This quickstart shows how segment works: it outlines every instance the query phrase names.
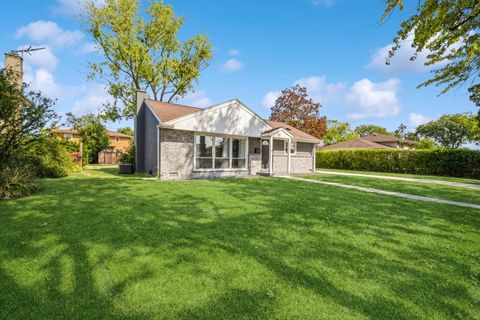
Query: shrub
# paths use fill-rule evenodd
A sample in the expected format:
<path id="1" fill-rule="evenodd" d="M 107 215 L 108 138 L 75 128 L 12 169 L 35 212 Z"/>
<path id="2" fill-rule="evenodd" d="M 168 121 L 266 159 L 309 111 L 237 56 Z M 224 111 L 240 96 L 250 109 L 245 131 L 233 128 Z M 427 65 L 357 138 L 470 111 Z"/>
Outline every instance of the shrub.
<path id="1" fill-rule="evenodd" d="M 37 177 L 44 178 L 54 178 L 63 177 L 74 171 L 78 170 L 78 167 L 72 158 L 71 153 L 65 143 L 55 138 L 44 138 L 35 144 L 31 152 L 31 163 L 33 172 Z"/>
<path id="2" fill-rule="evenodd" d="M 35 178 L 33 175 L 23 168 L 15 167 L 16 168 L 8 167 L 0 171 L 0 199 L 8 199 L 20 197 L 29 195 L 39 190 L 39 186 L 35 182 Z"/>
<path id="3" fill-rule="evenodd" d="M 432 175 L 448 176 L 480 179 L 480 151 L 464 149 L 410 150 L 388 150 L 363 149 L 359 150 L 346 150 L 318 151 L 316 157 L 316 168 L 374 171 L 381 172 L 402 173 Z"/>
<path id="4" fill-rule="evenodd" d="M 129 148 L 128 149 L 126 153 L 122 154 L 120 158 L 120 162 L 126 164 L 131 164 L 135 165 L 135 146 L 133 142 L 130 142 Z"/>

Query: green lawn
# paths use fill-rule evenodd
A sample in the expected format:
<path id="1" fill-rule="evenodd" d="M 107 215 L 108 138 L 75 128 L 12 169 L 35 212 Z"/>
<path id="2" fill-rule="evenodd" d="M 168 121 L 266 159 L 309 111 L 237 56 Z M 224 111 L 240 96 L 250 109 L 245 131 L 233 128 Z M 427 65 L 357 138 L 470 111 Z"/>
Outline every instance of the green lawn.
<path id="1" fill-rule="evenodd" d="M 27 198 L 0 202 L 0 318 L 7 319 L 322 319 L 474 319 L 480 315 L 480 210 L 411 201 L 310 183 L 273 178 L 172 182 L 142 180 L 140 176 L 119 177 L 110 169 L 85 170 L 64 179 L 44 180 L 42 192 Z"/>
<path id="2" fill-rule="evenodd" d="M 480 204 L 480 189 L 476 189 L 435 184 L 421 183 L 382 179 L 378 178 L 351 176 L 345 176 L 325 174 L 316 174 L 312 175 L 304 176 L 304 178 L 334 182 L 358 186 L 367 187 L 390 191 L 400 192 L 410 194 L 450 200 L 475 204 Z"/>
<path id="3" fill-rule="evenodd" d="M 378 175 L 397 177 L 415 178 L 420 179 L 442 180 L 443 181 L 457 182 L 473 184 L 480 184 L 480 180 L 476 179 L 472 179 L 452 177 L 435 176 L 427 175 L 403 174 L 395 173 L 379 172 L 365 171 L 347 170 L 329 169 L 317 168 L 317 170 L 326 171 L 336 172 L 355 173 L 359 174 Z"/>

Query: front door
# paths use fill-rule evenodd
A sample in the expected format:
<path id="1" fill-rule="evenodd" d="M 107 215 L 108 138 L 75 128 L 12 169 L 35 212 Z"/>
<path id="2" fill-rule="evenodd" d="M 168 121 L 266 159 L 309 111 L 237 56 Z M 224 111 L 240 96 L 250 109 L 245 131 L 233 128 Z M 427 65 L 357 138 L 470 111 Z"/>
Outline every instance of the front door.
<path id="1" fill-rule="evenodd" d="M 267 140 L 262 140 L 262 142 L 261 149 L 262 147 L 261 154 L 261 165 L 262 169 L 267 170 L 269 167 L 269 141 Z"/>

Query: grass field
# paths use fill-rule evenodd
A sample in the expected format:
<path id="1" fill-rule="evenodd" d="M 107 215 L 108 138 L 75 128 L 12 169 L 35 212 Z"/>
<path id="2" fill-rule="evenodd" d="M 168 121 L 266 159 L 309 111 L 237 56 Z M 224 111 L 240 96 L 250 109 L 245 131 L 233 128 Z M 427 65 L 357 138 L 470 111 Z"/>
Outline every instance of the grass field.
<path id="1" fill-rule="evenodd" d="M 476 189 L 435 184 L 421 183 L 391 180 L 369 177 L 347 176 L 324 174 L 307 175 L 304 178 L 334 182 L 364 187 L 374 188 L 383 190 L 399 192 L 416 195 L 438 198 L 475 204 L 480 204 L 480 189 Z"/>
<path id="2" fill-rule="evenodd" d="M 171 182 L 142 180 L 140 176 L 118 177 L 111 168 L 82 171 L 67 178 L 42 181 L 43 191 L 30 197 L 0 202 L 0 318 L 7 319 L 376 319 L 476 319 L 480 313 L 480 210 L 413 201 L 277 178 Z"/>

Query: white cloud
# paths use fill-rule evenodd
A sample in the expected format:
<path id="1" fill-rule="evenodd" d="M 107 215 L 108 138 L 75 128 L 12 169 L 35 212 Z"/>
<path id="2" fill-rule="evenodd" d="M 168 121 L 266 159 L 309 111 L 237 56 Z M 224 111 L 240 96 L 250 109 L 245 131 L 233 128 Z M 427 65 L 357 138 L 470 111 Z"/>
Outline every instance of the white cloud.
<path id="1" fill-rule="evenodd" d="M 398 79 L 390 79 L 384 82 L 375 83 L 368 79 L 363 79 L 355 82 L 348 90 L 345 101 L 353 108 L 352 112 L 347 113 L 347 118 L 354 120 L 359 120 L 369 118 L 382 118 L 397 115 L 400 111 L 401 107 L 397 95 L 400 82 Z"/>
<path id="2" fill-rule="evenodd" d="M 40 45 L 40 47 L 44 47 L 45 49 L 32 52 L 32 54 L 24 54 L 24 58 L 25 64 L 27 64 L 34 67 L 41 68 L 51 71 L 55 69 L 58 64 L 58 58 L 54 54 L 51 49 L 51 48 L 45 45 Z M 29 46 L 25 45 L 20 47 L 17 49 L 27 48 Z"/>
<path id="3" fill-rule="evenodd" d="M 84 12 L 84 2 L 79 0 L 57 0 L 57 5 L 54 7 L 53 12 L 57 14 L 68 15 L 75 16 L 73 15 L 78 15 Z"/>
<path id="4" fill-rule="evenodd" d="M 411 127 L 412 129 L 416 129 L 418 126 L 426 123 L 433 120 L 434 119 L 428 116 L 416 113 L 410 113 L 408 123 L 410 128 Z"/>
<path id="5" fill-rule="evenodd" d="M 299 80 L 294 81 L 294 85 L 298 84 L 299 85 L 306 88 L 309 95 L 313 100 L 327 106 L 338 101 L 342 98 L 342 92 L 344 92 L 347 87 L 346 83 L 339 82 L 335 83 L 327 83 L 326 76 L 311 76 L 298 79 Z"/>
<path id="6" fill-rule="evenodd" d="M 92 113 L 97 114 L 99 110 L 103 110 L 103 104 L 109 102 L 113 102 L 112 98 L 109 94 L 106 86 L 102 85 L 95 85 L 95 86 L 82 87 L 82 98 L 74 102 L 72 108 L 72 112 L 77 115 L 82 115 L 88 113 Z"/>
<path id="7" fill-rule="evenodd" d="M 234 56 L 238 56 L 240 55 L 240 51 L 237 49 L 230 49 L 229 51 L 229 55 Z"/>
<path id="8" fill-rule="evenodd" d="M 353 120 L 357 120 L 369 118 L 382 118 L 397 115 L 401 108 L 398 96 L 400 81 L 394 78 L 383 82 L 374 82 L 368 79 L 364 79 L 357 81 L 350 86 L 345 82 L 327 83 L 325 76 L 311 76 L 298 79 L 293 83 L 307 88 L 307 92 L 314 101 L 322 103 L 324 106 L 339 105 L 343 107 L 347 107 L 347 117 Z M 270 108 L 281 93 L 280 91 L 270 91 L 262 98 L 262 106 Z"/>
<path id="9" fill-rule="evenodd" d="M 335 2 L 335 0 L 310 0 L 311 3 L 315 6 L 323 5 L 329 7 L 333 6 Z"/>
<path id="10" fill-rule="evenodd" d="M 414 61 L 409 60 L 415 54 L 415 49 L 411 47 L 411 42 L 409 43 L 404 43 L 396 52 L 393 58 L 391 58 L 389 65 L 385 64 L 388 58 L 388 54 L 393 44 L 390 44 L 375 51 L 370 62 L 366 67 L 384 72 L 424 72 L 430 70 L 432 66 L 426 66 L 424 65 L 427 60 L 427 53 L 425 52 L 420 53 Z"/>
<path id="11" fill-rule="evenodd" d="M 431 52 L 430 50 L 426 49 L 419 53 L 413 61 L 409 59 L 416 54 L 416 49 L 412 47 L 414 36 L 413 32 L 408 35 L 408 36 L 401 44 L 400 48 L 396 51 L 394 56 L 390 60 L 390 64 L 386 64 L 389 54 L 390 49 L 395 45 L 392 43 L 376 50 L 372 56 L 372 58 L 366 68 L 373 69 L 389 73 L 397 73 L 401 72 L 410 73 L 418 73 L 428 71 L 434 67 L 444 65 L 448 61 L 443 61 L 433 65 L 425 65 L 428 56 Z M 457 42 L 452 45 L 449 50 L 457 49 L 461 46 L 461 42 Z"/>
<path id="12" fill-rule="evenodd" d="M 83 33 L 77 30 L 71 31 L 65 30 L 58 26 L 58 24 L 52 21 L 37 20 L 39 21 L 32 22 L 27 25 L 22 27 L 17 30 L 16 35 L 17 38 L 21 38 L 25 37 L 34 42 L 43 42 L 55 47 L 62 47 L 74 44 L 79 42 L 83 37 Z"/>
<path id="13" fill-rule="evenodd" d="M 196 92 L 187 94 L 182 100 L 182 102 L 195 107 L 207 107 L 212 105 L 212 102 L 209 97 L 207 97 L 205 92 L 203 91 L 198 91 Z"/>
<path id="14" fill-rule="evenodd" d="M 40 69 L 33 70 L 27 67 L 25 71 L 24 78 L 24 82 L 29 83 L 29 89 L 36 91 L 40 91 L 46 96 L 53 98 L 57 98 L 64 93 L 62 93 L 62 89 L 60 85 L 56 83 L 55 79 L 52 73 L 45 69 L 40 68 Z"/>
<path id="15" fill-rule="evenodd" d="M 41 91 L 43 95 L 54 99 L 58 99 L 60 103 L 61 102 L 66 99 L 79 95 L 84 91 L 83 87 L 79 86 L 74 86 L 62 85 L 57 82 L 53 73 L 48 70 L 44 68 L 35 68 L 31 65 L 27 63 L 24 63 L 24 82 L 29 84 L 29 90 L 37 91 Z"/>
<path id="16" fill-rule="evenodd" d="M 243 64 L 238 60 L 233 58 L 228 60 L 223 64 L 222 63 L 221 70 L 224 72 L 228 72 L 226 73 L 237 71 L 242 69 L 243 68 Z"/>
<path id="17" fill-rule="evenodd" d="M 281 92 L 279 91 L 270 91 L 263 97 L 262 102 L 262 106 L 269 109 L 270 108 L 274 106 L 275 102 L 277 99 L 281 94 Z"/>

